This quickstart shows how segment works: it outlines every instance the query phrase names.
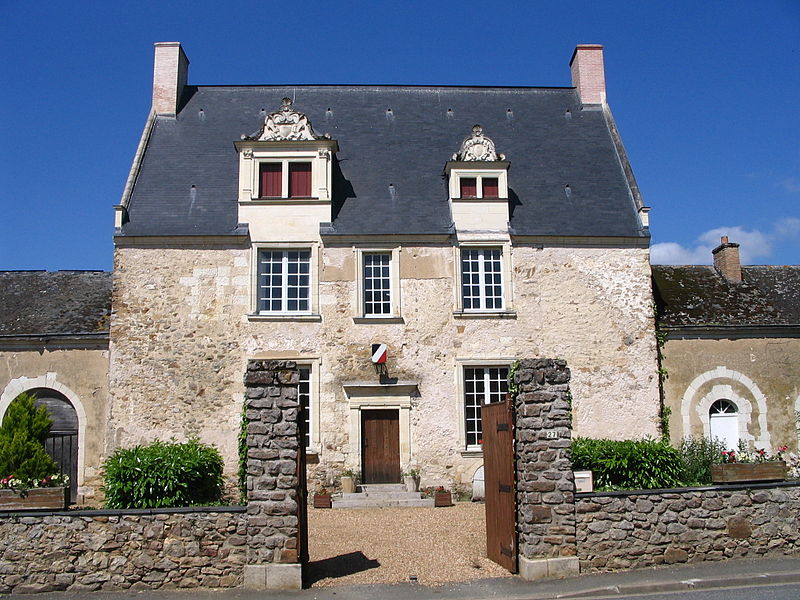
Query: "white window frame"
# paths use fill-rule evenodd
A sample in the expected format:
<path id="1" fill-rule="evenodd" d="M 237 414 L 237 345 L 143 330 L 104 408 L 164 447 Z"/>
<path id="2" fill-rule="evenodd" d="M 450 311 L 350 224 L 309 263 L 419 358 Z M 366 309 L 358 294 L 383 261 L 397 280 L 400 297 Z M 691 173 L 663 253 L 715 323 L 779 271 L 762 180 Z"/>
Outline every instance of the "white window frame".
<path id="1" fill-rule="evenodd" d="M 498 199 L 508 199 L 508 178 L 506 169 L 471 169 L 455 168 L 450 171 L 449 183 L 450 199 L 462 200 L 461 195 L 460 182 L 461 178 L 476 178 L 476 188 L 477 198 L 463 198 L 464 201 L 483 199 L 483 187 L 482 182 L 483 178 L 496 178 L 498 181 Z"/>
<path id="2" fill-rule="evenodd" d="M 400 247 L 374 247 L 354 248 L 356 255 L 356 285 L 357 291 L 355 320 L 362 322 L 377 322 L 400 318 L 401 314 L 400 287 Z M 389 254 L 390 284 L 390 314 L 366 314 L 365 309 L 365 291 L 364 256 L 371 254 Z"/>
<path id="3" fill-rule="evenodd" d="M 257 159 L 254 166 L 252 187 L 254 200 L 267 200 L 280 198 L 286 200 L 290 199 L 294 200 L 315 199 L 315 176 L 313 155 L 305 158 L 301 157 L 297 158 L 269 158 Z M 311 196 L 305 196 L 289 197 L 289 163 L 302 163 L 311 164 L 310 187 Z M 277 197 L 262 197 L 260 194 L 260 184 L 261 164 L 281 164 L 281 196 Z"/>
<path id="4" fill-rule="evenodd" d="M 309 442 L 306 447 L 306 454 L 315 454 L 319 453 L 321 447 L 320 442 L 320 407 L 319 409 L 320 361 L 318 358 L 300 358 L 296 360 L 298 369 L 309 369 L 309 408 L 308 412 Z"/>
<path id="5" fill-rule="evenodd" d="M 458 359 L 458 368 L 456 369 L 457 379 L 457 387 L 459 411 L 459 444 L 462 449 L 462 455 L 482 455 L 482 445 L 478 444 L 467 444 L 466 412 L 466 390 L 465 383 L 466 369 L 473 369 L 482 368 L 486 369 L 499 368 L 506 368 L 509 372 L 515 359 L 509 358 L 497 358 L 493 359 Z"/>
<path id="6" fill-rule="evenodd" d="M 252 320 L 321 320 L 318 311 L 319 251 L 317 243 L 308 242 L 304 243 L 278 243 L 260 242 L 252 245 L 251 260 L 251 299 L 251 313 L 247 316 Z M 285 252 L 296 251 L 309 251 L 309 310 L 297 311 L 282 310 L 278 311 L 263 311 L 259 309 L 260 286 L 260 254 L 265 251 Z"/>
<path id="7" fill-rule="evenodd" d="M 480 316 L 514 315 L 513 299 L 511 253 L 511 245 L 509 241 L 487 240 L 483 241 L 467 241 L 454 247 L 455 281 L 454 289 L 456 298 L 455 316 L 459 317 Z M 464 299 L 462 277 L 462 250 L 483 249 L 499 249 L 501 253 L 501 275 L 502 297 L 503 304 L 502 308 L 473 308 L 465 309 L 464 304 Z M 485 291 L 482 284 L 482 295 Z"/>

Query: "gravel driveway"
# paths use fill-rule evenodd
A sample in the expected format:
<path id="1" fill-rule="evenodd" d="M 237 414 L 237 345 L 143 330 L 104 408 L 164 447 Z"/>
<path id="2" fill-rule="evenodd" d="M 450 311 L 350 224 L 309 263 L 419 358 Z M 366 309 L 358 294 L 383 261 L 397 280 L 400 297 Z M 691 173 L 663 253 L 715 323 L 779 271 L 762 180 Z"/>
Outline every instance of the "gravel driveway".
<path id="1" fill-rule="evenodd" d="M 454 507 L 428 508 L 338 509 L 332 510 L 310 508 L 308 513 L 310 562 L 308 573 L 312 587 L 363 584 L 408 582 L 411 576 L 416 576 L 419 584 L 430 585 L 480 578 L 510 576 L 503 568 L 486 558 L 484 504 L 458 503 Z"/>

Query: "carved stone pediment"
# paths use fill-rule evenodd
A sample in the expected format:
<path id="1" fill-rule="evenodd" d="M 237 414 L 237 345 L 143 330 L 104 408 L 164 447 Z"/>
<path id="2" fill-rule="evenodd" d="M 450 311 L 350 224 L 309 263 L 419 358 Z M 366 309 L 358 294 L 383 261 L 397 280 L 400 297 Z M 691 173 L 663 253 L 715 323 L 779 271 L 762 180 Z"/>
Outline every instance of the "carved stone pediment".
<path id="1" fill-rule="evenodd" d="M 500 161 L 505 160 L 505 155 L 501 154 L 497 154 L 494 143 L 491 139 L 483 134 L 482 126 L 475 124 L 472 129 L 472 135 L 464 140 L 461 145 L 460 151 L 451 156 L 453 161 L 463 161 L 467 162 L 476 161 Z"/>
<path id="2" fill-rule="evenodd" d="M 243 136 L 241 139 L 259 141 L 300 141 L 321 139 L 321 137 L 315 134 L 311 124 L 306 115 L 293 109 L 291 98 L 284 98 L 280 110 L 268 114 L 260 131 L 250 136 Z"/>

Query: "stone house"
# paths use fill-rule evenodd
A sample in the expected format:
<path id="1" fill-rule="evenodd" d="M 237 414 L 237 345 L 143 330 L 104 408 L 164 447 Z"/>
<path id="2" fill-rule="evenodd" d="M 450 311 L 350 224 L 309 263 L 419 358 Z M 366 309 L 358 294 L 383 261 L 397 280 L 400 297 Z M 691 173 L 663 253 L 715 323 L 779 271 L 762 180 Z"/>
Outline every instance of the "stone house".
<path id="1" fill-rule="evenodd" d="M 713 251 L 714 266 L 653 266 L 653 278 L 659 311 L 658 326 L 664 337 L 662 367 L 668 372 L 663 384 L 664 403 L 670 410 L 670 437 L 675 444 L 685 436 L 720 437 L 734 450 L 741 439 L 749 446 L 773 452 L 782 445 L 797 449 L 800 402 L 800 365 L 797 360 L 800 350 L 800 266 L 741 266 L 738 245 L 723 237 L 719 246 Z"/>
<path id="2" fill-rule="evenodd" d="M 659 434 L 659 397 L 647 213 L 606 100 L 602 46 L 578 45 L 570 62 L 574 87 L 484 87 L 293 85 L 221 86 L 188 84 L 188 60 L 179 43 L 156 43 L 152 105 L 116 216 L 112 304 L 108 348 L 107 400 L 103 397 L 102 417 L 87 426 L 105 451 L 160 438 L 196 436 L 221 448 L 229 475 L 235 474 L 246 361 L 255 358 L 291 359 L 299 364 L 312 486 L 333 483 L 344 468 L 360 471 L 366 481 L 396 481 L 410 466 L 420 468 L 424 483 L 469 487 L 482 466 L 480 405 L 504 397 L 509 369 L 518 357 L 565 358 L 572 369 L 573 413 L 576 434 L 619 438 Z M 373 364 L 373 354 L 383 354 L 386 362 Z"/>

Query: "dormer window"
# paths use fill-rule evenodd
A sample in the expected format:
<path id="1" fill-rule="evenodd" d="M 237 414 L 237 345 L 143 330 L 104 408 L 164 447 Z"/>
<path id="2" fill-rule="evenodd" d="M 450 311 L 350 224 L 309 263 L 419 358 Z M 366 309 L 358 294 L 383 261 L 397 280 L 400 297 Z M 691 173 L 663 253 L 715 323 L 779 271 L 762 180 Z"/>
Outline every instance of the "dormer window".
<path id="1" fill-rule="evenodd" d="M 327 135 L 321 137 L 315 133 L 307 116 L 293 109 L 291 99 L 284 98 L 281 108 L 267 115 L 258 131 L 251 135 L 244 135 L 234 144 L 240 155 L 239 202 L 248 204 L 280 202 L 290 200 L 306 200 L 313 203 L 329 203 L 331 197 L 332 159 L 339 145 Z M 323 221 L 331 220 L 328 215 Z"/>

